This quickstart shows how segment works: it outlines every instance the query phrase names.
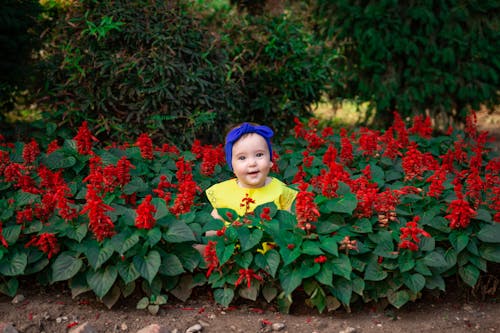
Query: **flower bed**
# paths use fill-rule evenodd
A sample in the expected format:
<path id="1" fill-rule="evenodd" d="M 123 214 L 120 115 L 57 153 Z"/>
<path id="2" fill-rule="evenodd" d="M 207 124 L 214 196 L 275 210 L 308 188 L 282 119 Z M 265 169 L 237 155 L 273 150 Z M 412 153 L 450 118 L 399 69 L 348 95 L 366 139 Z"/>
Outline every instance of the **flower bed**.
<path id="1" fill-rule="evenodd" d="M 91 291 L 109 307 L 140 288 L 145 296 L 137 305 L 155 314 L 171 295 L 186 301 L 196 286 L 211 287 L 216 302 L 227 307 L 238 297 L 255 300 L 259 297 L 277 304 L 282 312 L 288 312 L 298 289 L 306 296 L 306 303 L 321 312 L 343 306 L 348 309 L 352 303 L 376 301 L 386 298 L 394 307 L 400 307 L 431 289 L 446 290 L 446 278 L 455 275 L 472 288 L 492 263 L 500 263 L 500 159 L 493 154 L 487 135 L 476 130 L 474 114 L 469 115 L 465 131 L 451 130 L 447 135 L 433 136 L 429 119 L 415 116 L 410 128 L 396 115 L 394 124 L 384 132 L 363 128 L 350 132 L 343 129 L 337 133 L 330 128 L 319 130 L 317 120 L 312 119 L 307 123 L 296 121 L 293 134 L 275 146 L 274 175 L 299 190 L 293 212 L 277 210 L 274 204 L 259 205 L 252 214 L 241 216 L 226 208 L 218 213 L 232 223 L 228 225 L 211 217 L 211 208 L 201 191 L 214 183 L 233 177 L 225 165 L 223 147 L 195 143 L 190 151 L 180 151 L 173 145 L 155 146 L 147 134 L 142 134 L 136 142 L 100 147 L 84 122 L 73 139 L 55 140 L 43 148 L 35 140 L 25 143 L 0 141 L 0 293 L 15 296 L 22 276 L 34 276 L 42 283 L 67 282 L 74 296 Z M 203 257 L 192 245 L 202 242 L 208 244 Z M 216 236 L 204 238 L 205 230 L 219 230 Z M 242 198 L 242 204 L 252 205 L 250 198 Z"/>

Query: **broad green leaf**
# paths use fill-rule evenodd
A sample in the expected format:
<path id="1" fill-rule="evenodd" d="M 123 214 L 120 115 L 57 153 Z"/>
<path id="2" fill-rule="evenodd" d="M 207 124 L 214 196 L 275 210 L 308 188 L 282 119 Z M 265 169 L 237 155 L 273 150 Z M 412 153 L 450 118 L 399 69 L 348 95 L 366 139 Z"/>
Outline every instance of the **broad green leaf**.
<path id="1" fill-rule="evenodd" d="M 307 240 L 303 242 L 302 247 L 302 253 L 309 255 L 315 256 L 324 254 L 320 247 L 321 244 L 320 243 L 316 241 Z"/>
<path id="2" fill-rule="evenodd" d="M 114 251 L 113 247 L 111 246 L 109 242 L 108 241 L 105 246 L 100 249 L 94 269 L 98 269 L 113 255 Z"/>
<path id="3" fill-rule="evenodd" d="M 225 307 L 228 307 L 232 301 L 234 297 L 234 290 L 226 287 L 222 289 L 222 288 L 214 290 L 214 300 L 219 304 L 220 304 Z"/>
<path id="4" fill-rule="evenodd" d="M 272 302 L 276 297 L 278 293 L 278 291 L 276 287 L 265 285 L 262 289 L 262 291 L 261 292 L 265 299 L 268 303 Z"/>
<path id="5" fill-rule="evenodd" d="M 194 285 L 193 280 L 193 276 L 191 275 L 183 275 L 180 279 L 178 283 L 174 288 L 170 290 L 170 293 L 174 295 L 175 297 L 184 302 L 191 296 L 193 289 Z"/>
<path id="6" fill-rule="evenodd" d="M 246 269 L 248 269 L 253 260 L 253 255 L 251 252 L 247 251 L 248 252 L 244 252 L 241 254 L 236 256 L 235 259 L 236 264 L 240 267 Z"/>
<path id="7" fill-rule="evenodd" d="M 426 282 L 424 276 L 420 274 L 416 273 L 417 274 L 411 274 L 405 273 L 407 274 L 403 274 L 403 279 L 404 283 L 409 289 L 415 293 L 419 292 L 420 291 L 424 288 Z"/>
<path id="8" fill-rule="evenodd" d="M 103 298 L 108 292 L 111 288 L 115 282 L 118 275 L 118 269 L 114 266 L 107 266 L 106 268 L 97 270 L 98 271 L 90 270 L 87 273 L 87 281 L 89 286 L 99 298 Z"/>
<path id="9" fill-rule="evenodd" d="M 463 281 L 471 287 L 474 287 L 479 279 L 480 273 L 479 269 L 472 265 L 469 264 L 464 266 L 459 267 L 458 272 Z"/>
<path id="10" fill-rule="evenodd" d="M 184 242 L 195 241 L 196 239 L 192 231 L 189 227 L 184 221 L 180 220 L 173 220 L 169 225 L 167 230 L 164 234 L 164 238 L 167 242 L 174 243 L 179 243 Z"/>
<path id="11" fill-rule="evenodd" d="M 21 207 L 27 205 L 31 205 L 35 203 L 40 202 L 40 195 L 30 193 L 20 190 L 15 193 L 13 200 L 14 199 L 15 207 Z"/>
<path id="12" fill-rule="evenodd" d="M 138 243 L 139 243 L 139 236 L 136 232 L 125 239 L 124 241 L 121 245 L 118 251 L 121 255 L 125 254 L 126 252 Z"/>
<path id="13" fill-rule="evenodd" d="M 344 254 L 341 254 L 338 258 L 334 258 L 331 260 L 334 274 L 340 276 L 344 277 L 346 280 L 350 280 L 351 276 L 352 268 L 350 260 L 348 256 Z"/>
<path id="14" fill-rule="evenodd" d="M 326 307 L 326 295 L 322 288 L 318 287 L 313 294 L 309 299 L 310 303 L 318 309 L 319 313 L 322 313 L 323 311 Z"/>
<path id="15" fill-rule="evenodd" d="M 123 191 L 124 194 L 129 195 L 135 193 L 147 191 L 149 188 L 148 184 L 145 183 L 142 178 L 133 176 L 129 183 L 124 186 Z"/>
<path id="16" fill-rule="evenodd" d="M 333 286 L 333 268 L 331 264 L 326 263 L 322 265 L 320 270 L 314 277 L 317 281 L 325 285 L 329 286 Z"/>
<path id="17" fill-rule="evenodd" d="M 399 256 L 398 259 L 398 264 L 400 272 L 405 272 L 409 271 L 415 267 L 415 261 L 412 255 L 412 251 L 402 251 Z"/>
<path id="18" fill-rule="evenodd" d="M 431 267 L 446 267 L 447 263 L 445 259 L 441 253 L 434 251 L 435 252 L 431 252 L 424 257 L 423 260 L 424 264 Z"/>
<path id="19" fill-rule="evenodd" d="M 88 230 L 88 224 L 79 224 L 79 225 L 68 228 L 65 233 L 68 238 L 75 240 L 78 242 L 80 242 L 84 239 L 87 234 Z"/>
<path id="20" fill-rule="evenodd" d="M 275 276 L 280 263 L 280 258 L 281 260 L 279 253 L 275 250 L 268 250 L 264 255 L 260 253 L 258 253 L 255 257 L 255 262 L 258 267 L 262 269 L 268 273 L 274 278 Z"/>
<path id="21" fill-rule="evenodd" d="M 0 293 L 6 295 L 10 297 L 14 297 L 16 294 L 18 290 L 19 284 L 18 280 L 16 278 L 12 278 L 10 279 L 9 279 L 5 282 L 0 283 Z M 3 279 L 4 281 L 7 279 Z"/>
<path id="22" fill-rule="evenodd" d="M 477 236 L 481 241 L 488 243 L 500 243 L 500 223 L 496 223 L 492 224 L 484 225 L 478 233 Z"/>
<path id="23" fill-rule="evenodd" d="M 358 203 L 358 200 L 357 200 L 355 195 L 351 193 L 347 193 L 342 196 L 344 197 L 335 198 L 331 199 L 332 203 L 331 212 L 341 213 L 345 213 L 346 214 L 351 215 Z"/>
<path id="24" fill-rule="evenodd" d="M 334 287 L 330 290 L 332 291 L 332 295 L 338 299 L 341 303 L 345 305 L 349 305 L 351 300 L 352 294 L 352 286 L 351 282 L 345 279 L 341 278 L 334 280 Z"/>
<path id="25" fill-rule="evenodd" d="M 222 242 L 218 242 L 216 246 L 216 253 L 219 260 L 219 264 L 222 265 L 228 261 L 232 257 L 235 250 L 235 245 L 236 244 L 232 243 L 227 246 Z"/>
<path id="26" fill-rule="evenodd" d="M 338 256 L 338 239 L 334 237 L 323 237 L 325 238 L 320 238 L 320 247 L 325 251 L 335 256 Z"/>
<path id="27" fill-rule="evenodd" d="M 133 263 L 132 262 L 124 261 L 119 261 L 117 264 L 118 273 L 123 280 L 125 284 L 129 284 L 136 280 L 140 275 L 140 274 Z"/>
<path id="28" fill-rule="evenodd" d="M 259 229 L 254 229 L 253 231 L 250 229 L 243 227 L 237 229 L 240 242 L 241 246 L 241 251 L 245 251 L 249 250 L 258 244 L 261 240 L 263 236 L 263 231 Z"/>
<path id="29" fill-rule="evenodd" d="M 300 268 L 300 274 L 302 279 L 305 279 L 315 275 L 321 269 L 320 265 L 311 260 L 307 260 L 302 262 Z"/>
<path id="30" fill-rule="evenodd" d="M 182 263 L 176 255 L 172 254 L 167 254 L 163 256 L 163 259 L 159 270 L 163 275 L 170 276 L 176 276 L 181 274 L 185 272 L 184 267 L 183 269 Z"/>
<path id="31" fill-rule="evenodd" d="M 302 281 L 300 270 L 300 268 L 292 267 L 289 266 L 282 269 L 279 275 L 281 286 L 286 295 L 291 295 L 294 290 L 301 285 Z"/>
<path id="32" fill-rule="evenodd" d="M 149 247 L 153 247 L 160 241 L 162 237 L 162 233 L 160 229 L 161 228 L 155 227 L 147 231 L 146 237 L 146 241 L 149 246 Z"/>
<path id="33" fill-rule="evenodd" d="M 21 232 L 22 227 L 19 223 L 15 225 L 9 226 L 4 227 L 2 231 L 3 236 L 9 245 L 11 244 L 15 244 L 17 241 Z"/>
<path id="34" fill-rule="evenodd" d="M 259 285 L 256 283 L 253 282 L 253 280 L 249 289 L 246 285 L 239 288 L 238 292 L 241 297 L 247 299 L 254 301 L 256 301 L 257 298 L 259 293 Z"/>
<path id="35" fill-rule="evenodd" d="M 27 265 L 28 257 L 26 253 L 22 252 L 15 252 L 8 256 L 9 257 L 4 257 L 0 262 L 0 274 L 7 276 L 18 276 L 23 275 Z"/>
<path id="36" fill-rule="evenodd" d="M 279 252 L 283 261 L 285 266 L 288 265 L 296 260 L 301 254 L 300 248 L 295 247 L 293 250 L 289 250 L 288 248 L 284 247 L 285 248 L 280 248 Z"/>
<path id="37" fill-rule="evenodd" d="M 410 299 L 409 293 L 405 290 L 400 290 L 402 291 L 393 292 L 389 293 L 387 298 L 390 304 L 399 309 L 400 308 L 407 303 Z"/>
<path id="38" fill-rule="evenodd" d="M 449 238 L 450 242 L 455 249 L 457 253 L 460 253 L 467 245 L 469 241 L 469 236 L 463 232 L 454 230 L 449 234 L 448 240 Z"/>
<path id="39" fill-rule="evenodd" d="M 52 266 L 52 282 L 63 281 L 68 280 L 75 276 L 83 265 L 83 261 L 82 260 L 71 255 L 69 253 L 63 252 L 56 259 Z"/>
<path id="40" fill-rule="evenodd" d="M 378 264 L 377 260 L 370 260 L 367 266 L 366 267 L 365 274 L 364 276 L 366 280 L 373 281 L 381 281 L 385 279 L 387 277 L 388 273 L 382 269 L 382 267 Z"/>
<path id="41" fill-rule="evenodd" d="M 155 197 L 155 198 L 152 199 L 151 202 L 155 207 L 156 208 L 156 212 L 154 216 L 155 220 L 158 220 L 168 215 L 169 213 L 165 200 L 160 198 Z"/>
<path id="42" fill-rule="evenodd" d="M 434 275 L 424 278 L 426 279 L 426 283 L 425 287 L 430 290 L 436 289 L 436 288 L 442 291 L 446 290 L 445 282 L 442 276 L 438 274 L 434 274 Z"/>
<path id="43" fill-rule="evenodd" d="M 145 256 L 136 255 L 133 259 L 133 262 L 136 268 L 142 277 L 151 284 L 153 280 L 156 276 L 159 270 L 161 263 L 161 259 L 160 255 L 156 250 L 152 250 Z"/>
<path id="44" fill-rule="evenodd" d="M 354 232 L 359 233 L 369 233 L 373 231 L 372 226 L 370 220 L 365 218 L 363 218 L 358 220 L 351 226 L 351 230 Z"/>

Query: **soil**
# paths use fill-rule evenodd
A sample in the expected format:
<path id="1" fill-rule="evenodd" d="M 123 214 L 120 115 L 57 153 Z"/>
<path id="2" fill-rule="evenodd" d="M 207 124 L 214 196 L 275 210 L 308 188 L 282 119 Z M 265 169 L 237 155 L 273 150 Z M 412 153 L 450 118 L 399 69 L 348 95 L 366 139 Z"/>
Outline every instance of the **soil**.
<path id="1" fill-rule="evenodd" d="M 455 283 L 447 284 L 447 293 L 426 293 L 418 300 L 399 309 L 383 304 L 356 304 L 349 312 L 342 308 L 329 312 L 325 310 L 322 314 L 305 306 L 303 301 L 295 301 L 289 315 L 281 314 L 270 304 L 259 302 L 244 302 L 225 309 L 214 303 L 210 295 L 202 290 L 197 290 L 190 300 L 182 302 L 171 296 L 166 305 L 162 306 L 156 315 L 135 308 L 138 298 L 132 296 L 115 304 L 111 310 L 89 293 L 72 298 L 69 290 L 63 285 L 54 285 L 47 288 L 28 283 L 22 284 L 15 299 L 0 294 L 0 323 L 11 323 L 19 333 L 48 333 L 69 332 L 71 327 L 88 322 L 99 333 L 136 332 L 152 324 L 157 324 L 173 332 L 184 332 L 195 324 L 201 324 L 204 333 L 223 332 L 272 332 L 272 324 L 284 324 L 283 332 L 311 333 L 316 332 L 373 333 L 390 332 L 394 333 L 435 332 L 469 333 L 474 332 L 500 332 L 500 299 L 499 284 L 500 270 L 496 269 L 479 285 L 490 289 L 467 290 Z M 483 111 L 478 114 L 478 123 L 481 129 L 487 130 L 495 138 L 498 148 L 500 140 L 500 109 L 492 114 L 487 114 Z"/>

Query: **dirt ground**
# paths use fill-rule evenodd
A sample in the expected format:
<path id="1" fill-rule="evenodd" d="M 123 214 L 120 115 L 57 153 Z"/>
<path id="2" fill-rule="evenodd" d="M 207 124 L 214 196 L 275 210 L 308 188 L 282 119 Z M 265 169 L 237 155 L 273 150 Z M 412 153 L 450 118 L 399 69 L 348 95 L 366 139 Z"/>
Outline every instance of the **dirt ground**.
<path id="1" fill-rule="evenodd" d="M 224 309 L 213 302 L 210 296 L 201 291 L 185 303 L 176 300 L 172 295 L 166 305 L 161 307 L 158 315 L 151 315 L 147 311 L 134 309 L 138 299 L 133 297 L 119 302 L 110 310 L 89 293 L 73 298 L 67 288 L 62 285 L 57 285 L 46 288 L 34 285 L 22 285 L 15 299 L 0 294 L 0 323 L 11 323 L 19 333 L 50 333 L 69 332 L 72 327 L 88 322 L 99 333 L 135 332 L 155 323 L 173 332 L 183 333 L 194 325 L 200 324 L 204 333 L 225 332 L 270 332 L 281 327 L 280 332 L 299 333 L 374 333 L 389 332 L 393 333 L 440 332 L 466 333 L 481 332 L 500 332 L 500 287 L 493 295 L 481 296 L 458 287 L 452 283 L 446 293 L 424 294 L 422 298 L 399 309 L 381 304 L 360 304 L 353 307 L 350 313 L 343 309 L 330 312 L 319 313 L 306 307 L 303 302 L 296 302 L 288 315 L 278 313 L 274 307 L 264 302 L 243 303 Z M 498 148 L 500 140 L 500 109 L 491 116 L 482 112 L 477 116 L 480 128 L 489 131 L 496 140 Z M 498 283 L 500 274 L 495 273 L 492 278 Z"/>

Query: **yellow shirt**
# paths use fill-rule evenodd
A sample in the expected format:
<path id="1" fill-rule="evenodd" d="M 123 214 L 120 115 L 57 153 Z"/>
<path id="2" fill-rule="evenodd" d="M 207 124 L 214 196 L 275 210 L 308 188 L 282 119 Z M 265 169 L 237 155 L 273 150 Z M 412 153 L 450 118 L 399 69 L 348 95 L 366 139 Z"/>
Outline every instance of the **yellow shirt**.
<path id="1" fill-rule="evenodd" d="M 252 212 L 254 208 L 265 203 L 274 202 L 279 210 L 289 210 L 297 194 L 296 190 L 289 188 L 286 184 L 275 178 L 271 178 L 270 182 L 264 186 L 259 188 L 243 188 L 238 185 L 236 178 L 213 185 L 205 191 L 210 202 L 214 209 L 223 208 L 227 208 L 235 210 L 239 216 L 243 216 L 247 212 Z M 253 199 L 256 203 L 251 203 L 248 211 L 246 211 L 246 204 L 242 201 L 248 193 L 249 198 Z"/>

